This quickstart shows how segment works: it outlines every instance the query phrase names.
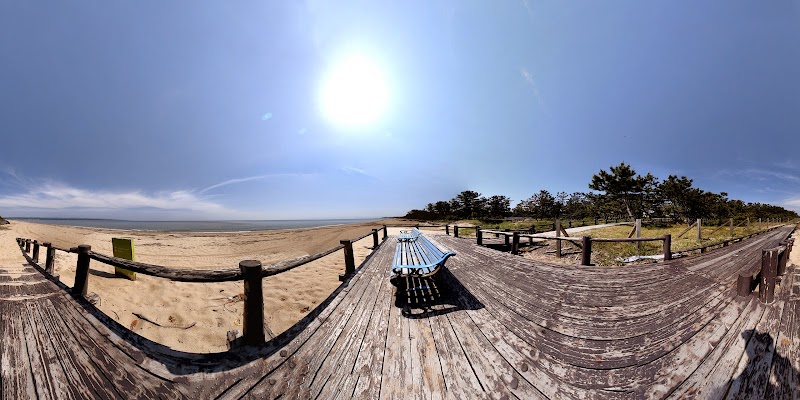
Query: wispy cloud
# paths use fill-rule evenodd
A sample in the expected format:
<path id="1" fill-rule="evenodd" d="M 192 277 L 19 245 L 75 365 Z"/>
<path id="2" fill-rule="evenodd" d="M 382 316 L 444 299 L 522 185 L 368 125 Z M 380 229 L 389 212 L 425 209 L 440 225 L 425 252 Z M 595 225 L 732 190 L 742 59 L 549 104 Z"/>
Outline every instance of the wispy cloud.
<path id="1" fill-rule="evenodd" d="M 272 118 L 273 116 L 273 114 L 269 112 L 266 113 L 261 116 L 262 121 L 266 121 Z"/>
<path id="2" fill-rule="evenodd" d="M 531 72 L 525 67 L 520 67 L 520 73 L 525 82 L 531 89 L 535 98 L 542 109 L 544 110 L 545 106 L 540 93 L 537 85 Z"/>
<path id="3" fill-rule="evenodd" d="M 534 15 L 533 8 L 530 2 L 530 0 L 521 0 L 521 2 L 523 6 L 526 10 L 530 18 L 533 19 Z"/>
<path id="4" fill-rule="evenodd" d="M 777 179 L 792 182 L 796 182 L 800 183 L 800 176 L 788 173 L 777 171 L 752 168 L 740 171 L 745 175 L 761 180 Z"/>
<path id="5" fill-rule="evenodd" d="M 209 191 L 215 189 L 233 184 L 259 180 L 263 180 L 272 178 L 291 177 L 309 176 L 311 174 L 297 173 L 285 173 L 281 174 L 269 174 L 261 175 L 239 178 L 230 179 L 210 186 L 200 191 L 201 194 Z"/>
<path id="6" fill-rule="evenodd" d="M 346 174 L 351 175 L 358 175 L 372 179 L 379 179 L 375 176 L 370 174 L 366 171 L 362 169 L 348 166 L 349 167 L 345 167 L 339 168 L 340 171 Z"/>
<path id="7" fill-rule="evenodd" d="M 799 194 L 792 197 L 784 200 L 781 205 L 782 206 L 786 208 L 800 213 L 800 194 Z"/>
<path id="8" fill-rule="evenodd" d="M 219 204 L 200 197 L 190 191 L 171 191 L 152 193 L 147 193 L 140 191 L 97 191 L 82 189 L 59 183 L 46 182 L 28 188 L 26 192 L 19 194 L 0 196 L 0 207 L 11 209 L 79 209 L 106 210 L 118 210 L 144 208 L 151 208 L 163 210 L 181 210 L 210 213 L 217 215 L 228 214 L 229 210 Z"/>

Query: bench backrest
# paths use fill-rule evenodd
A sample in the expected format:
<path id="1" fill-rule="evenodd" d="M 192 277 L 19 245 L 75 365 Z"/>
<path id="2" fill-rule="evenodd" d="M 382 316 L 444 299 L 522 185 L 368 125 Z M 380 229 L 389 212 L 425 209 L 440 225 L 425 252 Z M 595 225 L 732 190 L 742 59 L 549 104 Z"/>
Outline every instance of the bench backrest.
<path id="1" fill-rule="evenodd" d="M 437 263 L 443 258 L 445 253 L 428 240 L 428 238 L 420 234 L 415 241 L 411 241 L 399 242 L 393 265 L 424 265 Z"/>

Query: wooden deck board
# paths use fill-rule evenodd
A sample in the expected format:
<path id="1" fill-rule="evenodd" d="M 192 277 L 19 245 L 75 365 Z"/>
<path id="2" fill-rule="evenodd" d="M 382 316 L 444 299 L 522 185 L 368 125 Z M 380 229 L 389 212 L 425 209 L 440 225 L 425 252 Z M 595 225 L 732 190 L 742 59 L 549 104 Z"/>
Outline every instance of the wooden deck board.
<path id="1" fill-rule="evenodd" d="M 0 267 L 0 389 L 3 398 L 35 397 L 42 398 L 315 398 L 326 399 L 371 398 L 573 398 L 596 399 L 661 398 L 797 398 L 800 381 L 800 282 L 792 265 L 778 287 L 774 304 L 761 304 L 755 297 L 735 298 L 735 276 L 760 261 L 761 249 L 773 246 L 791 231 L 785 228 L 705 254 L 652 265 L 617 267 L 580 267 L 534 261 L 474 244 L 472 239 L 432 236 L 437 246 L 457 253 L 439 279 L 410 278 L 396 288 L 387 281 L 397 242 L 390 237 L 325 304 L 310 317 L 260 349 L 247 348 L 217 355 L 201 356 L 160 348 L 96 315 L 31 268 Z"/>

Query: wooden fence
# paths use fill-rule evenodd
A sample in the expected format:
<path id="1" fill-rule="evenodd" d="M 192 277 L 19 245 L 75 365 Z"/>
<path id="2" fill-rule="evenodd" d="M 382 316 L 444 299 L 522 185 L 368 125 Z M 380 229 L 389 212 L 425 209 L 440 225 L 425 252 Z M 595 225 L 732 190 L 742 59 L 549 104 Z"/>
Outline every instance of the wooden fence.
<path id="1" fill-rule="evenodd" d="M 794 242 L 792 237 L 781 242 L 778 247 L 762 250 L 761 262 L 750 270 L 740 273 L 737 279 L 737 294 L 740 296 L 749 296 L 757 287 L 759 300 L 763 303 L 772 303 L 774 300 L 775 287 L 785 273 L 787 264 Z"/>
<path id="2" fill-rule="evenodd" d="M 662 241 L 662 252 L 665 261 L 671 260 L 675 254 L 683 255 L 698 250 L 702 253 L 714 248 L 723 247 L 776 229 L 784 225 L 772 227 L 746 235 L 731 238 L 720 241 L 686 249 L 672 251 L 672 236 L 668 234 L 657 237 L 615 238 L 593 238 L 589 236 L 573 237 L 568 236 L 565 230 L 557 224 L 558 232 L 564 236 L 551 236 L 540 234 L 531 234 L 520 231 L 483 229 L 479 226 L 468 228 L 476 230 L 476 241 L 478 245 L 483 245 L 484 234 L 493 234 L 497 237 L 504 236 L 506 247 L 510 246 L 511 254 L 520 254 L 520 238 L 537 239 L 556 240 L 556 256 L 560 258 L 562 254 L 562 240 L 571 242 L 581 249 L 581 265 L 591 266 L 592 243 L 598 242 L 615 243 L 622 243 L 627 242 L 636 243 L 658 241 Z M 458 237 L 457 233 L 459 227 L 454 227 L 454 237 Z"/>
<path id="3" fill-rule="evenodd" d="M 87 298 L 89 283 L 90 260 L 94 260 L 111 266 L 118 267 L 146 275 L 182 282 L 222 282 L 242 280 L 244 284 L 243 336 L 240 343 L 247 345 L 260 345 L 265 343 L 262 278 L 285 272 L 344 249 L 345 271 L 339 278 L 341 282 L 347 280 L 355 271 L 353 243 L 372 235 L 374 251 L 388 237 L 385 225 L 355 239 L 341 240 L 339 245 L 319 253 L 300 257 L 265 266 L 258 260 L 244 260 L 239 263 L 239 268 L 199 270 L 193 270 L 167 267 L 132 261 L 93 252 L 90 245 L 81 245 L 68 249 L 57 247 L 48 242 L 39 244 L 38 240 L 33 240 L 26 238 L 17 238 L 17 242 L 27 260 L 53 277 L 55 252 L 77 253 L 78 257 L 76 265 L 75 282 L 71 290 L 72 295 Z M 39 252 L 41 245 L 47 249 L 44 269 L 39 264 Z M 382 240 L 379 240 L 379 233 L 382 229 Z"/>

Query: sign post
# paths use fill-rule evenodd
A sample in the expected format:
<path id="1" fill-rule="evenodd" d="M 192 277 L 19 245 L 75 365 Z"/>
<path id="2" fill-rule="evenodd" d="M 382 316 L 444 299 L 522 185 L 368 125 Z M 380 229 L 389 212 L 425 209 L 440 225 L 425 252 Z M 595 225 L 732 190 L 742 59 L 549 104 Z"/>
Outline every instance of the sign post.
<path id="1" fill-rule="evenodd" d="M 134 261 L 134 244 L 133 239 L 127 238 L 112 238 L 113 254 L 114 257 L 121 258 Z M 134 281 L 136 280 L 136 273 L 119 267 L 115 267 L 115 275 L 122 276 Z"/>

